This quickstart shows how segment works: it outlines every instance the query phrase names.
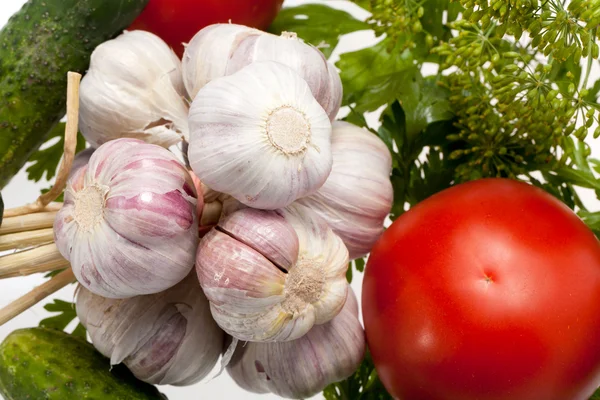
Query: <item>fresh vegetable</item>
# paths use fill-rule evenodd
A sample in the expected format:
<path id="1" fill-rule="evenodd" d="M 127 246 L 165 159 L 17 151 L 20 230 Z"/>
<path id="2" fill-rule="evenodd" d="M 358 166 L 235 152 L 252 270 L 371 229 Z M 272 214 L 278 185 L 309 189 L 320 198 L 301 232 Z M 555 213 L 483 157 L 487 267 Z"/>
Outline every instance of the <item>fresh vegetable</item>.
<path id="1" fill-rule="evenodd" d="M 287 206 L 297 199 L 313 193 L 323 185 L 332 170 L 331 135 L 331 123 L 326 113 L 313 96 L 307 84 L 294 70 L 279 63 L 268 61 L 254 63 L 232 75 L 215 80 L 201 89 L 192 104 L 189 117 L 190 135 L 189 161 L 194 172 L 200 180 L 213 189 L 230 195 L 250 207 L 264 209 L 277 209 Z"/>
<path id="2" fill-rule="evenodd" d="M 201 88 L 214 79 L 233 74 L 254 62 L 267 61 L 274 61 L 285 65 L 292 69 L 304 79 L 312 91 L 313 95 L 332 121 L 336 118 L 341 105 L 342 95 L 342 85 L 337 71 L 333 65 L 329 63 L 318 49 L 304 43 L 295 33 L 285 32 L 278 36 L 241 26 L 229 24 L 216 24 L 208 27 L 197 33 L 186 48 L 183 60 L 184 81 L 190 97 L 194 99 Z"/>
<path id="3" fill-rule="evenodd" d="M 296 399 L 310 397 L 321 391 L 329 384 L 346 378 L 354 372 L 360 363 L 365 353 L 365 341 L 363 329 L 358 319 L 358 304 L 353 291 L 349 290 L 344 307 L 336 317 L 327 323 L 313 327 L 307 334 L 297 340 L 275 343 L 261 343 L 251 342 L 238 347 L 227 369 L 231 377 L 244 389 L 257 393 L 274 393 L 280 396 Z"/>
<path id="4" fill-rule="evenodd" d="M 372 250 L 365 272 L 362 305 L 368 344 L 381 379 L 393 397 L 414 400 L 484 399 L 507 400 L 582 400 L 590 397 L 600 382 L 600 318 L 600 244 L 589 228 L 567 207 L 554 197 L 528 184 L 505 179 L 485 179 L 462 184 L 441 192 L 420 203 L 397 219 Z"/>
<path id="5" fill-rule="evenodd" d="M 130 29 L 140 29 L 152 32 L 159 36 L 181 56 L 184 50 L 183 44 L 188 43 L 197 32 L 203 28 L 212 24 L 230 22 L 266 30 L 276 16 L 284 0 L 180 0 L 176 1 L 168 0 L 150 0 L 149 4 L 139 17 L 135 20 Z"/>
<path id="6" fill-rule="evenodd" d="M 108 360 L 101 355 L 88 343 L 84 340 L 56 330 L 41 328 L 33 328 L 13 331 L 0 346 L 0 394 L 7 400 L 55 400 L 78 399 L 151 400 L 167 399 L 152 386 L 136 380 L 127 369 L 122 366 L 110 368 Z"/>
<path id="7" fill-rule="evenodd" d="M 4 212 L 4 204 L 1 192 L 0 194 L 0 226 L 2 225 L 2 221 Z"/>
<path id="8" fill-rule="evenodd" d="M 0 30 L 0 188 L 4 187 L 23 165 L 31 155 L 44 141 L 52 129 L 65 114 L 67 71 L 83 72 L 88 68 L 90 54 L 97 45 L 119 33 L 133 21 L 149 0 L 31 0 Z M 119 6 L 119 12 L 115 14 L 115 6 Z"/>
<path id="9" fill-rule="evenodd" d="M 80 109 L 79 126 L 83 135 L 95 148 L 110 140 L 125 137 L 140 139 L 146 142 L 166 147 L 180 143 L 188 134 L 188 107 L 181 72 L 181 62 L 163 41 L 153 34 L 142 31 L 130 31 L 98 46 L 92 54 L 89 71 L 82 81 L 80 92 Z"/>
<path id="10" fill-rule="evenodd" d="M 350 259 L 355 259 L 366 255 L 383 232 L 384 222 L 390 211 L 393 200 L 393 189 L 389 178 L 392 166 L 390 153 L 383 141 L 369 131 L 339 120 L 333 124 L 332 142 L 333 164 L 332 172 L 325 183 L 315 194 L 300 199 L 296 202 L 303 205 L 320 215 L 344 242 L 350 253 Z"/>
<path id="11" fill-rule="evenodd" d="M 236 339 L 256 342 L 287 341 L 301 338 L 315 325 L 326 323 L 335 317 L 343 307 L 347 295 L 348 285 L 345 276 L 348 260 L 348 252 L 341 239 L 316 215 L 302 205 L 293 205 L 284 210 L 268 211 L 245 208 L 224 216 L 217 226 L 203 238 L 198 249 L 196 266 L 201 286 L 210 302 L 213 316 L 221 328 Z"/>
<path id="12" fill-rule="evenodd" d="M 223 345 L 224 335 L 211 316 L 209 304 L 200 287 L 195 273 L 193 272 L 179 284 L 161 293 L 122 300 L 108 299 L 95 295 L 83 287 L 79 288 L 77 294 L 77 313 L 83 325 L 87 328 L 94 345 L 101 353 L 110 358 L 110 363 L 114 365 L 124 363 L 136 377 L 146 382 L 163 385 L 167 384 L 179 386 L 190 385 L 199 381 L 210 372 L 219 358 Z"/>
<path id="13" fill-rule="evenodd" d="M 186 277 L 193 267 L 198 238 L 196 207 L 196 195 L 193 182 L 188 172 L 172 153 L 161 147 L 133 139 L 117 139 L 104 144 L 93 153 L 87 166 L 80 169 L 70 180 L 65 193 L 65 203 L 57 215 L 54 224 L 56 245 L 62 256 L 69 260 L 79 282 L 90 291 L 102 296 L 112 298 L 124 298 L 160 292 L 172 287 Z"/>

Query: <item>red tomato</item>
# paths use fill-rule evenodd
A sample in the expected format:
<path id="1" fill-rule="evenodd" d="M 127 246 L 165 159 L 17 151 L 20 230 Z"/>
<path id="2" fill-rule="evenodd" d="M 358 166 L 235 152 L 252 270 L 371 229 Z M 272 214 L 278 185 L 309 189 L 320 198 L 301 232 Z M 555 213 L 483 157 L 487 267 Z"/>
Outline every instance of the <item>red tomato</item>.
<path id="1" fill-rule="evenodd" d="M 211 24 L 232 22 L 261 29 L 267 29 L 280 10 L 283 0 L 150 0 L 147 6 L 129 29 L 136 29 L 147 30 L 159 36 L 177 52 L 180 57 L 183 53 L 184 48 L 182 43 L 188 43 L 198 31 Z"/>
<path id="2" fill-rule="evenodd" d="M 396 220 L 373 249 L 365 273 L 363 288 L 363 313 L 368 342 L 378 372 L 385 386 L 394 397 L 403 400 L 586 400 L 600 383 L 600 243 L 579 218 L 561 202 L 539 189 L 524 183 L 502 179 L 485 179 L 456 186 L 427 199 Z"/>

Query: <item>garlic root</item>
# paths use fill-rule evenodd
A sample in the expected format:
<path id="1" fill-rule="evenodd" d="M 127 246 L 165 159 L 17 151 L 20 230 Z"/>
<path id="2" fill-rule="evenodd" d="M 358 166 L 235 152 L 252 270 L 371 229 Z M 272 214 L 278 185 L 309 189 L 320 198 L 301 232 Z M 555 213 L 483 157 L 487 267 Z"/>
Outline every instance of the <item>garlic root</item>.
<path id="1" fill-rule="evenodd" d="M 58 274 L 51 279 L 20 298 L 16 300 L 7 306 L 0 310 L 0 327 L 4 324 L 39 302 L 76 280 L 72 270 L 70 268 Z"/>

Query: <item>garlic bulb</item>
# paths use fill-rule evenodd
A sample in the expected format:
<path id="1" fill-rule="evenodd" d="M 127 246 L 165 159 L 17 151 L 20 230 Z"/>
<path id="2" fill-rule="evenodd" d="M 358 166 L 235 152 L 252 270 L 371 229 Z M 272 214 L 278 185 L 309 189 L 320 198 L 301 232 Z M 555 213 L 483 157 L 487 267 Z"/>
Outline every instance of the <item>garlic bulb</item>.
<path id="1" fill-rule="evenodd" d="M 95 295 L 83 287 L 79 287 L 77 295 L 77 313 L 82 323 L 86 328 L 94 345 L 99 351 L 110 359 L 112 366 L 123 362 L 139 379 L 152 384 L 190 385 L 204 378 L 216 364 L 223 346 L 224 334 L 218 327 L 211 316 L 208 302 L 199 285 L 195 274 L 191 273 L 187 278 L 167 291 L 151 295 L 139 296 L 123 300 L 110 299 Z"/>
<path id="2" fill-rule="evenodd" d="M 392 164 L 390 152 L 385 144 L 375 135 L 368 131 L 346 122 L 339 121 L 333 124 L 332 146 L 333 160 L 333 168 L 327 182 L 314 194 L 297 201 L 309 208 L 326 220 L 335 233 L 341 237 L 349 251 L 351 260 L 362 256 L 369 252 L 384 230 L 384 221 L 390 212 L 393 202 L 393 189 L 390 179 Z"/>
<path id="3" fill-rule="evenodd" d="M 284 341 L 297 339 L 305 334 L 315 325 L 326 323 L 338 314 L 345 302 L 348 286 L 345 276 L 348 262 L 348 252 L 340 238 L 332 232 L 325 222 L 304 207 L 295 205 L 281 211 L 266 211 L 247 208 L 239 210 L 225 217 L 202 239 L 198 250 L 196 267 L 201 285 L 210 302 L 213 316 L 220 327 L 232 336 L 240 340 L 257 341 Z"/>
<path id="4" fill-rule="evenodd" d="M 326 114 L 313 97 L 305 81 L 291 69 L 275 62 L 257 62 L 230 76 L 214 80 L 201 89 L 192 104 L 190 112 L 190 138 L 189 159 L 191 167 L 200 180 L 212 189 L 232 196 L 252 208 L 273 209 L 285 207 L 296 199 L 313 193 L 322 186 L 330 173 L 332 164 L 331 147 L 331 124 Z"/>
<path id="5" fill-rule="evenodd" d="M 78 281 L 89 290 L 101 296 L 112 298 L 124 298 L 138 295 L 155 293 L 168 289 L 183 279 L 192 270 L 198 239 L 198 232 L 196 212 L 196 195 L 191 177 L 185 169 L 167 149 L 132 139 L 117 139 L 109 142 L 95 150 L 87 166 L 80 168 L 70 180 L 67 186 L 64 205 L 57 215 L 54 225 L 55 241 L 62 256 L 69 260 Z"/>
<path id="6" fill-rule="evenodd" d="M 80 93 L 80 113 L 79 124 L 81 132 L 92 146 L 97 147 L 110 140 L 124 137 L 135 138 L 166 147 L 179 143 L 188 133 L 187 121 L 188 109 L 182 77 L 181 62 L 169 47 L 157 36 L 145 31 L 130 31 L 123 34 L 98 46 L 92 54 L 89 70 L 81 82 Z"/>
<path id="7" fill-rule="evenodd" d="M 244 346 L 239 346 L 227 368 L 229 374 L 239 386 L 246 390 L 257 393 L 273 393 L 283 397 L 297 399 L 310 397 L 322 391 L 327 385 L 347 378 L 355 372 L 364 357 L 365 349 L 365 339 L 364 332 L 358 318 L 358 304 L 353 292 L 349 291 L 345 306 L 339 314 L 328 323 L 313 327 L 305 336 L 293 341 L 273 343 L 248 343 Z"/>
<path id="8" fill-rule="evenodd" d="M 194 99 L 200 89 L 214 79 L 222 77 L 227 75 L 227 65 L 231 57 L 232 51 L 242 39 L 248 36 L 264 34 L 262 32 L 253 28 L 235 24 L 215 24 L 204 28 L 195 35 L 186 47 L 182 61 L 182 67 L 184 83 L 188 94 L 191 99 Z"/>
<path id="9" fill-rule="evenodd" d="M 265 61 L 275 61 L 290 67 L 306 81 L 316 99 L 325 110 L 331 120 L 335 119 L 342 102 L 342 84 L 338 73 L 333 64 L 328 63 L 324 55 L 316 48 L 303 42 L 295 33 L 284 32 L 280 37 L 243 26 L 230 24 L 219 24 L 210 26 L 202 30 L 195 36 L 187 47 L 183 59 L 184 81 L 190 97 L 194 98 L 200 89 L 207 83 L 214 79 L 235 73 L 254 62 Z"/>

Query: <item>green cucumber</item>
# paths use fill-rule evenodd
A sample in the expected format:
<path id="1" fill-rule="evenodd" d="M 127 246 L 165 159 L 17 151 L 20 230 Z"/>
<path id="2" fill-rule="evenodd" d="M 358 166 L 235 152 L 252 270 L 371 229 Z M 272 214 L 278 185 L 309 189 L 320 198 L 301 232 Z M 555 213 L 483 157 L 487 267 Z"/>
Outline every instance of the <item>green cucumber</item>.
<path id="1" fill-rule="evenodd" d="M 82 339 L 57 330 L 42 328 L 31 328 L 13 331 L 0 346 L 0 394 L 7 400 L 77 400 L 84 399 L 105 400 L 153 400 L 166 399 L 154 386 L 138 381 L 122 364 L 110 369 L 109 360 L 96 351 L 92 345 Z"/>
<path id="2" fill-rule="evenodd" d="M 9 21 L 0 32 L 0 188 L 4 187 L 25 163 L 30 156 L 45 140 L 48 134 L 65 114 L 67 71 L 84 73 L 88 67 L 90 55 L 96 46 L 120 33 L 129 26 L 150 0 L 29 0 Z"/>

